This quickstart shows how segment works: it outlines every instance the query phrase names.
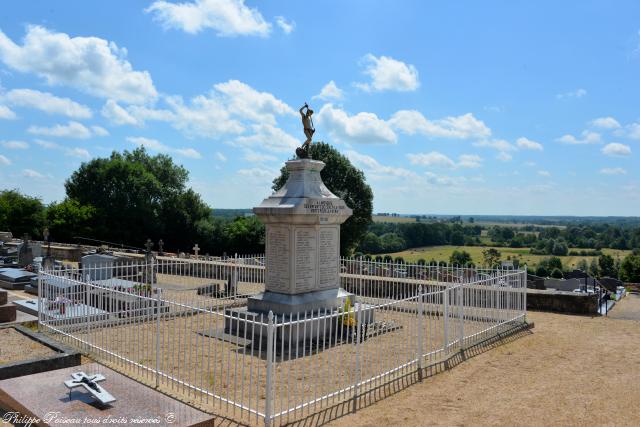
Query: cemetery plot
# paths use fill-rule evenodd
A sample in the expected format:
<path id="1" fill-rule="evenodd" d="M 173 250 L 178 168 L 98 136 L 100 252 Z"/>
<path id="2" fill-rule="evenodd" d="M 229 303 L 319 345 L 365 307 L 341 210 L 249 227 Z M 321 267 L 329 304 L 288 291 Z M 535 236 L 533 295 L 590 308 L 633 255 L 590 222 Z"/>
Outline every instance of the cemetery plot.
<path id="1" fill-rule="evenodd" d="M 4 365 L 31 359 L 36 359 L 53 356 L 58 353 L 54 350 L 9 327 L 0 329 L 0 365 Z"/>

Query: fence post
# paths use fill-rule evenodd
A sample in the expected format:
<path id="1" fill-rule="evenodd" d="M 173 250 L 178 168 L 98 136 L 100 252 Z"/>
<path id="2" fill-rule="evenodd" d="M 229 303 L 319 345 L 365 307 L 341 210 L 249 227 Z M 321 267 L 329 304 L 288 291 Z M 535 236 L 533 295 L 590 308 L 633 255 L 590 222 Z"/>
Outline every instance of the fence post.
<path id="1" fill-rule="evenodd" d="M 357 411 L 357 406 L 359 390 L 359 385 L 361 378 L 360 346 L 361 334 L 361 309 L 361 304 L 355 303 L 356 332 L 356 336 L 355 363 L 356 361 L 355 371 L 356 375 L 354 387 L 353 406 L 352 408 L 354 413 Z"/>
<path id="2" fill-rule="evenodd" d="M 418 320 L 417 324 L 418 332 L 417 366 L 418 374 L 418 380 L 422 382 L 423 376 L 423 355 L 424 345 L 423 341 L 424 335 L 424 298 L 422 285 L 420 285 L 418 289 Z"/>
<path id="3" fill-rule="evenodd" d="M 460 282 L 458 290 L 458 298 L 459 320 L 459 346 L 461 351 L 464 351 L 465 348 L 464 343 L 464 290 L 463 283 Z"/>
<path id="4" fill-rule="evenodd" d="M 38 274 L 38 332 L 42 332 L 42 327 L 41 325 L 43 317 L 43 275 L 42 271 L 39 271 Z"/>
<path id="5" fill-rule="evenodd" d="M 271 427 L 273 408 L 273 379 L 274 357 L 274 345 L 273 341 L 274 335 L 274 316 L 272 311 L 269 311 L 268 315 L 267 334 L 267 358 L 266 375 L 265 406 L 265 412 L 264 419 L 265 427 Z"/>
<path id="6" fill-rule="evenodd" d="M 86 332 L 87 336 L 86 340 L 87 344 L 87 348 L 86 350 L 89 354 L 90 324 L 90 316 L 89 309 L 90 311 L 89 297 L 89 291 L 90 275 L 88 274 L 84 277 L 86 277 L 85 284 L 84 289 L 85 287 L 85 311 L 86 315 L 85 319 L 86 325 Z M 96 311 L 96 315 L 98 314 Z"/>
<path id="7" fill-rule="evenodd" d="M 156 340 L 155 351 L 156 357 L 155 356 L 156 383 L 156 388 L 160 387 L 159 386 L 160 370 L 159 358 L 160 354 L 160 324 L 161 302 L 161 298 L 162 288 L 156 288 Z M 153 285 L 152 290 L 153 292 Z"/>
<path id="8" fill-rule="evenodd" d="M 523 298 L 523 305 L 522 309 L 524 313 L 523 319 L 523 323 L 526 323 L 527 305 L 527 284 L 528 268 L 526 264 L 525 267 L 523 274 L 522 273 L 521 277 L 524 276 Z"/>
<path id="9" fill-rule="evenodd" d="M 448 316 L 449 318 L 448 309 L 448 293 L 449 289 L 446 283 L 444 284 L 445 288 L 443 294 L 443 310 L 444 324 L 443 328 L 444 342 L 444 353 L 446 357 L 448 353 L 449 342 L 448 337 Z"/>

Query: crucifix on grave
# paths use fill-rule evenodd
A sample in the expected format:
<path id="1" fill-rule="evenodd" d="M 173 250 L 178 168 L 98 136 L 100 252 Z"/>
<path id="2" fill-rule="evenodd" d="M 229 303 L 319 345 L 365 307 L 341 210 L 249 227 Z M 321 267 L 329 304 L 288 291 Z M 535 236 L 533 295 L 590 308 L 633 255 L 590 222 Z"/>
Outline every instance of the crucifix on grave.
<path id="1" fill-rule="evenodd" d="M 102 374 L 88 375 L 83 372 L 77 372 L 71 374 L 72 379 L 64 382 L 65 386 L 69 389 L 69 400 L 71 397 L 71 390 L 77 387 L 83 387 L 90 392 L 92 396 L 103 404 L 111 403 L 116 401 L 116 399 L 102 387 L 97 383 L 106 379 Z"/>
<path id="2" fill-rule="evenodd" d="M 158 242 L 158 252 L 160 256 L 164 255 L 163 249 L 164 243 L 162 239 L 161 238 Z"/>
<path id="3" fill-rule="evenodd" d="M 154 244 L 153 243 L 151 240 L 151 239 L 148 238 L 145 244 L 145 246 L 147 253 L 149 253 L 153 247 Z"/>
<path id="4" fill-rule="evenodd" d="M 197 243 L 196 243 L 194 247 L 192 249 L 194 252 L 196 257 L 198 257 L 200 249 Z"/>

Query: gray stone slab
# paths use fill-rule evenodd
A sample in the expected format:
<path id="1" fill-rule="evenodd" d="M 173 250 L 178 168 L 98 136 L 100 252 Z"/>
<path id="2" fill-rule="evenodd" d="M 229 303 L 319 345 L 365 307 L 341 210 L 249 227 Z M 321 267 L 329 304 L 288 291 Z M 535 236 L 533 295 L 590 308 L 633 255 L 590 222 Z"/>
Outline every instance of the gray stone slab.
<path id="1" fill-rule="evenodd" d="M 248 298 L 248 310 L 252 312 L 263 313 L 267 314 L 270 311 L 277 315 L 295 313 L 302 313 L 324 309 L 331 309 L 344 306 L 346 298 L 350 298 L 351 303 L 355 303 L 355 295 L 340 288 L 331 289 L 292 295 L 267 291 L 257 295 Z"/>

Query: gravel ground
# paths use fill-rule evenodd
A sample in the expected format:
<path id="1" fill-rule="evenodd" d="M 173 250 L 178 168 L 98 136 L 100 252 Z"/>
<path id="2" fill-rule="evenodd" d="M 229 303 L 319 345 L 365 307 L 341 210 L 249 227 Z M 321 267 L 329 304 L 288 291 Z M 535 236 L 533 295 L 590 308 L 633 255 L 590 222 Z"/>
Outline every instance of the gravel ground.
<path id="1" fill-rule="evenodd" d="M 0 365 L 50 356 L 57 354 L 54 350 L 35 341 L 12 328 L 2 328 L 0 331 Z"/>

